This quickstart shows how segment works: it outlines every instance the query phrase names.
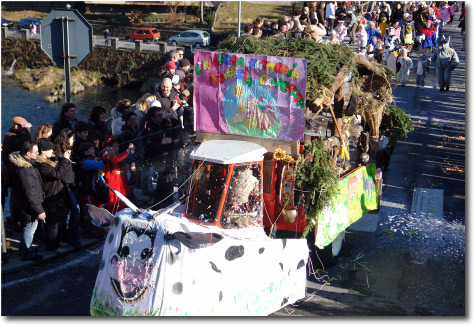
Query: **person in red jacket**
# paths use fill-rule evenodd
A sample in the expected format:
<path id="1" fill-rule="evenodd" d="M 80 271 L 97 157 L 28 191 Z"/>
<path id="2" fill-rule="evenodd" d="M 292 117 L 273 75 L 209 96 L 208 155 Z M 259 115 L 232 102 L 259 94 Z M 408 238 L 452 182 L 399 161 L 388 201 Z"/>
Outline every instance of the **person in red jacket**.
<path id="1" fill-rule="evenodd" d="M 129 155 L 129 151 L 133 148 L 133 144 L 130 144 L 129 149 L 119 154 L 119 143 L 117 139 L 113 139 L 108 143 L 112 150 L 111 156 L 104 170 L 104 177 L 107 184 L 125 196 L 128 196 L 131 192 L 128 184 L 126 172 L 118 165 Z M 107 206 L 107 210 L 114 215 L 114 214 L 123 209 L 128 207 L 109 189 L 109 196 Z"/>

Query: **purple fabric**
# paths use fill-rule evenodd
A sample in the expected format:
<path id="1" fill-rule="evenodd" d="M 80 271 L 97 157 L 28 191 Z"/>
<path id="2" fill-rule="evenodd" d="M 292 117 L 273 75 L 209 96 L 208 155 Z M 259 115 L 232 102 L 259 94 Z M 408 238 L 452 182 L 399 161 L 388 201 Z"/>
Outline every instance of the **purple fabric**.
<path id="1" fill-rule="evenodd" d="M 212 52 L 194 51 L 194 106 L 196 131 L 226 134 L 236 134 L 293 141 L 304 141 L 304 114 L 306 82 L 306 59 Z"/>

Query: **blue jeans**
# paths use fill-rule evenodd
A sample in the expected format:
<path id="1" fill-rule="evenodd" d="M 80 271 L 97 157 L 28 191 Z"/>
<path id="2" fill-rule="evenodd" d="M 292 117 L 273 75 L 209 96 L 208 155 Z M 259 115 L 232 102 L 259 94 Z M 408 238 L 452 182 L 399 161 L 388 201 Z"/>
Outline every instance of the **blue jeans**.
<path id="1" fill-rule="evenodd" d="M 80 208 L 77 200 L 76 195 L 73 190 L 69 190 L 70 201 L 71 205 L 71 210 L 69 215 L 68 230 L 69 240 L 70 238 L 71 243 L 79 242 L 79 238 L 80 216 Z"/>
<path id="2" fill-rule="evenodd" d="M 20 242 L 19 251 L 21 256 L 27 258 L 29 258 L 35 256 L 35 250 L 32 246 L 33 238 L 38 225 L 38 221 L 37 219 L 34 221 L 26 224 L 23 229 L 22 237 L 20 238 Z"/>

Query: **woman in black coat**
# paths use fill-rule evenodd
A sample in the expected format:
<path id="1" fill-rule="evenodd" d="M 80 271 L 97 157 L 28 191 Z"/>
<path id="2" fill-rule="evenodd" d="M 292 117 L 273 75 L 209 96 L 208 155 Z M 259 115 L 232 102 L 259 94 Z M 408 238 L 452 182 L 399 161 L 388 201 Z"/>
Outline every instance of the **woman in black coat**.
<path id="1" fill-rule="evenodd" d="M 40 139 L 38 142 L 39 155 L 36 160 L 39 173 L 40 173 L 43 185 L 44 199 L 43 205 L 48 219 L 45 225 L 45 233 L 47 241 L 47 251 L 61 252 L 60 244 L 65 232 L 66 219 L 69 211 L 69 196 L 67 187 L 63 180 L 71 163 L 70 159 L 70 152 L 66 152 L 56 163 L 50 159 L 53 155 L 54 144 L 46 139 Z"/>

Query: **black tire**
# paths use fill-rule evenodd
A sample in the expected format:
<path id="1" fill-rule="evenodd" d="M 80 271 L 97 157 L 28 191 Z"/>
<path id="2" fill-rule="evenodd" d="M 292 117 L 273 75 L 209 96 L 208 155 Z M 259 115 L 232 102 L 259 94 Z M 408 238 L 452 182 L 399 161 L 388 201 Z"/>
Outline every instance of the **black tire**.
<path id="1" fill-rule="evenodd" d="M 171 45 L 176 46 L 178 45 L 177 41 L 173 41 L 172 40 Z"/>
<path id="2" fill-rule="evenodd" d="M 199 43 L 196 43 L 195 46 L 196 48 L 200 48 L 203 46 Z"/>
<path id="3" fill-rule="evenodd" d="M 314 245 L 314 232 L 311 231 L 307 237 L 308 247 L 310 251 L 310 255 L 313 265 L 317 268 L 321 267 L 326 268 L 333 266 L 337 264 L 339 260 L 340 254 L 345 243 L 344 238 L 344 231 L 331 243 L 323 249 L 319 249 L 318 247 Z"/>

